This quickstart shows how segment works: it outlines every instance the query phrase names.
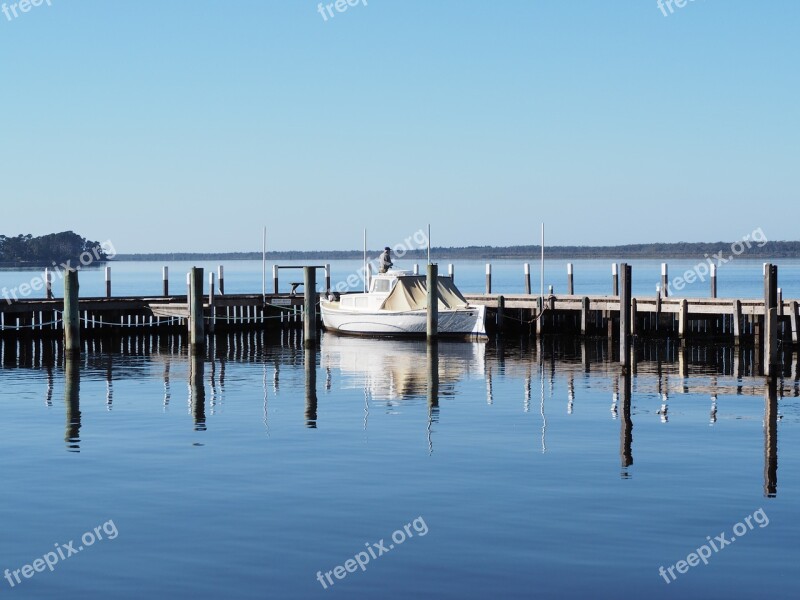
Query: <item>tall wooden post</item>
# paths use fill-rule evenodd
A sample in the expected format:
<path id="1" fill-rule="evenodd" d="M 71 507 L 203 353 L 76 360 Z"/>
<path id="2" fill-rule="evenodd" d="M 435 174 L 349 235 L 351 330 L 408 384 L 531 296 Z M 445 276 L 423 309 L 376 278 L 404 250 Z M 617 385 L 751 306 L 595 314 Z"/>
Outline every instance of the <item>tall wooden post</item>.
<path id="1" fill-rule="evenodd" d="M 279 291 L 279 269 L 278 265 L 273 265 L 272 269 L 273 283 L 273 293 L 277 295 Z"/>
<path id="2" fill-rule="evenodd" d="M 742 317 L 741 302 L 739 299 L 735 299 L 733 303 L 733 312 L 732 316 L 734 337 L 736 346 L 740 343 L 741 339 L 742 329 Z"/>
<path id="3" fill-rule="evenodd" d="M 764 268 L 764 305 L 765 309 L 764 318 L 764 362 L 765 374 L 770 377 L 778 376 L 777 331 L 777 325 L 778 271 L 777 266 L 769 263 Z"/>
<path id="4" fill-rule="evenodd" d="M 688 336 L 688 302 L 685 298 L 680 300 L 679 317 L 679 337 L 682 339 Z"/>
<path id="5" fill-rule="evenodd" d="M 504 325 L 505 301 L 505 297 L 501 295 L 498 298 L 497 310 L 496 319 L 497 333 L 502 334 L 503 333 Z"/>
<path id="6" fill-rule="evenodd" d="M 163 296 L 168 296 L 169 294 L 168 266 L 164 266 L 162 269 L 162 288 Z"/>
<path id="7" fill-rule="evenodd" d="M 620 264 L 620 273 L 621 279 L 619 308 L 620 324 L 620 361 L 624 372 L 630 365 L 630 343 L 631 321 L 631 293 L 632 287 L 631 283 L 632 275 L 632 267 L 626 263 Z"/>
<path id="8" fill-rule="evenodd" d="M 615 262 L 612 265 L 612 296 L 619 296 L 619 285 L 618 270 L 618 266 Z"/>
<path id="9" fill-rule="evenodd" d="M 581 335 L 586 336 L 588 331 L 589 314 L 589 310 L 590 302 L 588 297 L 583 297 L 581 305 Z"/>
<path id="10" fill-rule="evenodd" d="M 81 349 L 80 334 L 79 303 L 79 285 L 78 270 L 66 269 L 64 276 L 64 308 L 63 317 L 64 335 L 65 353 L 69 355 L 79 354 Z"/>
<path id="11" fill-rule="evenodd" d="M 448 265 L 448 275 L 452 282 L 453 280 L 454 282 L 454 266 L 451 262 Z"/>
<path id="12" fill-rule="evenodd" d="M 430 342 L 438 337 L 438 264 L 428 264 L 427 269 L 427 279 L 426 283 L 427 289 L 427 338 Z"/>
<path id="13" fill-rule="evenodd" d="M 223 265 L 218 265 L 218 290 L 220 295 L 224 295 L 224 269 Z"/>
<path id="14" fill-rule="evenodd" d="M 573 264 L 568 262 L 567 267 L 567 295 L 573 295 L 574 293 L 573 269 Z"/>
<path id="15" fill-rule="evenodd" d="M 668 267 L 667 263 L 661 263 L 661 279 L 662 293 L 665 298 L 669 296 L 668 275 Z"/>
<path id="16" fill-rule="evenodd" d="M 45 277 L 46 299 L 53 299 L 52 286 L 52 275 L 48 267 L 45 270 Z"/>
<path id="17" fill-rule="evenodd" d="M 111 297 L 111 267 L 106 265 L 105 270 L 105 277 L 106 295 L 107 299 Z"/>
<path id="18" fill-rule="evenodd" d="M 209 297 L 208 301 L 209 309 L 209 320 L 208 329 L 209 333 L 214 333 L 215 329 L 215 277 L 213 271 L 209 273 Z"/>
<path id="19" fill-rule="evenodd" d="M 317 312 L 316 269 L 313 267 L 303 267 L 304 275 L 304 344 L 307 348 L 316 346 L 317 336 Z"/>
<path id="20" fill-rule="evenodd" d="M 331 287 L 331 265 L 326 262 L 324 271 L 325 283 L 325 291 L 326 295 L 330 293 Z"/>
<path id="21" fill-rule="evenodd" d="M 205 327 L 203 306 L 204 268 L 192 267 L 190 274 L 189 311 L 189 332 L 191 352 L 194 354 L 199 354 L 203 352 L 205 344 Z"/>
<path id="22" fill-rule="evenodd" d="M 710 290 L 711 298 L 717 298 L 717 272 L 716 265 L 712 264 L 710 266 Z"/>
<path id="23" fill-rule="evenodd" d="M 486 280 L 485 278 L 486 284 L 485 286 L 486 290 L 486 294 L 491 294 L 492 284 L 491 263 L 487 263 L 486 266 Z"/>
<path id="24" fill-rule="evenodd" d="M 524 274 L 525 290 L 525 294 L 530 295 L 531 293 L 531 284 L 530 263 L 524 263 Z"/>

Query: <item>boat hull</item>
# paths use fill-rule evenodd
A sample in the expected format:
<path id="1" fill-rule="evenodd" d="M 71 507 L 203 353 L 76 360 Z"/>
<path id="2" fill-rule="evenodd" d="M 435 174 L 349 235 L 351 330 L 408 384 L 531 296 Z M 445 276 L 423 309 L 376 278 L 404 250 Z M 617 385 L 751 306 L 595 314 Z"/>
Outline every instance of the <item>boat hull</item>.
<path id="1" fill-rule="evenodd" d="M 427 315 L 425 310 L 404 311 L 400 312 L 379 310 L 371 312 L 341 309 L 336 302 L 321 301 L 321 316 L 325 329 L 347 334 L 381 336 L 424 336 L 427 331 Z M 475 306 L 475 307 L 444 310 L 438 312 L 438 334 L 443 335 L 486 337 L 485 324 L 485 306 Z"/>

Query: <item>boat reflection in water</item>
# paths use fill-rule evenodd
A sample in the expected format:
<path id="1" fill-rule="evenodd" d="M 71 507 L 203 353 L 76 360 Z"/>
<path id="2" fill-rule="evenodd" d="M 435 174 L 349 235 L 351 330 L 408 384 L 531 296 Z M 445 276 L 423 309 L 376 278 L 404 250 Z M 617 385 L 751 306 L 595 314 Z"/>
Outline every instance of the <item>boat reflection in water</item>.
<path id="1" fill-rule="evenodd" d="M 401 403 L 425 399 L 428 407 L 427 436 L 429 453 L 433 451 L 433 424 L 438 422 L 440 396 L 455 396 L 457 383 L 468 378 L 484 379 L 485 373 L 485 343 L 477 343 L 437 341 L 431 342 L 415 340 L 357 338 L 338 335 L 326 332 L 321 339 L 321 366 L 326 370 L 328 382 L 336 371 L 341 375 L 340 388 L 363 391 L 365 399 L 364 428 L 368 426 L 370 401 L 382 403 L 389 413 L 396 412 Z"/>
<path id="2" fill-rule="evenodd" d="M 321 339 L 321 365 L 326 371 L 341 372 L 340 389 L 364 390 L 374 400 L 382 400 L 392 410 L 402 401 L 427 398 L 437 404 L 439 396 L 454 396 L 457 382 L 469 378 L 483 379 L 485 371 L 485 344 L 459 341 L 440 341 L 429 344 L 425 341 L 406 339 L 376 339 L 342 336 L 326 332 Z M 431 387 L 436 388 L 436 398 L 431 398 Z"/>

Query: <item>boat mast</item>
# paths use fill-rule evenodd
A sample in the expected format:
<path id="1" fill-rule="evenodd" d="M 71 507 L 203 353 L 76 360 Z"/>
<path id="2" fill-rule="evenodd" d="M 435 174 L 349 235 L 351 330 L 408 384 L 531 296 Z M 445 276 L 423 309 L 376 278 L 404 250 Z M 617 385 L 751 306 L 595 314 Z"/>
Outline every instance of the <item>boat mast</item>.
<path id="1" fill-rule="evenodd" d="M 541 306 L 544 306 L 543 302 L 544 292 L 544 224 L 542 221 L 541 226 L 541 249 L 540 272 L 540 294 Z"/>
<path id="2" fill-rule="evenodd" d="M 364 290 L 365 294 L 368 290 L 367 271 L 367 230 L 365 227 L 363 235 L 363 270 Z"/>

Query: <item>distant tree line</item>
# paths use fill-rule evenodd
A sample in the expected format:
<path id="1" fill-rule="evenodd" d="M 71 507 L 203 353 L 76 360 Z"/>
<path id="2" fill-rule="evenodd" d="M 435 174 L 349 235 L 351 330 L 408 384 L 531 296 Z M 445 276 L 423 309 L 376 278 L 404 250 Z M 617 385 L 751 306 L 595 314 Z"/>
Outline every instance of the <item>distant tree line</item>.
<path id="1" fill-rule="evenodd" d="M 48 265 L 54 263 L 61 264 L 70 261 L 75 265 L 79 264 L 82 254 L 88 252 L 91 256 L 91 262 L 103 262 L 109 259 L 107 254 L 99 242 L 89 240 L 71 231 L 67 231 L 35 237 L 30 234 L 13 236 L 0 235 L 0 264 L 5 266 Z"/>
<path id="2" fill-rule="evenodd" d="M 695 243 L 679 242 L 604 246 L 559 246 L 545 247 L 545 255 L 549 258 L 575 259 L 604 258 L 622 259 L 631 258 L 647 259 L 692 258 L 702 259 L 720 253 L 726 258 L 732 254 L 732 246 L 742 242 L 721 242 Z M 536 245 L 502 247 L 490 246 L 435 247 L 430 251 L 435 259 L 535 259 L 540 255 L 541 247 Z M 117 254 L 115 260 L 172 261 L 201 260 L 261 260 L 261 252 L 223 253 L 171 253 Z M 753 243 L 739 254 L 742 258 L 800 258 L 800 241 L 770 241 L 760 244 Z M 362 250 L 346 251 L 277 251 L 267 252 L 268 260 L 331 260 L 360 259 L 364 255 Z M 408 250 L 403 258 L 427 258 L 427 249 Z M 381 250 L 368 250 L 368 257 L 372 258 L 380 254 Z"/>

